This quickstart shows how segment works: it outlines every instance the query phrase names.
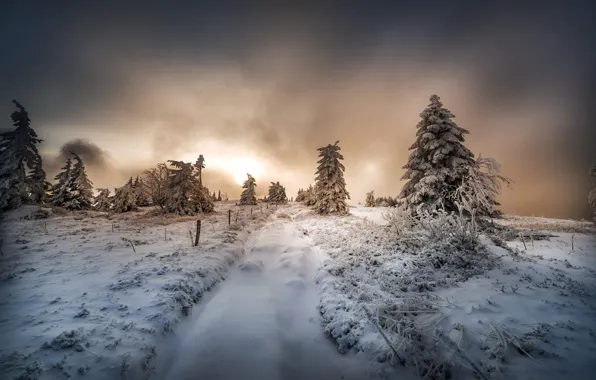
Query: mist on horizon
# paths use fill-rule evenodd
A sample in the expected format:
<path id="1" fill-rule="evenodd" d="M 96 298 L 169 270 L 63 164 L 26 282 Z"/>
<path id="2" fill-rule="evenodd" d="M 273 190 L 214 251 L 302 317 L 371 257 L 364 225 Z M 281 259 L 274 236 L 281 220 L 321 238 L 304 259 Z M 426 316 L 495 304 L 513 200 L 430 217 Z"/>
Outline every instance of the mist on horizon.
<path id="1" fill-rule="evenodd" d="M 10 128 L 11 99 L 16 98 L 28 109 L 34 130 L 46 141 L 40 146 L 49 180 L 53 178 L 70 149 L 82 156 L 95 187 L 121 187 L 128 177 L 169 159 L 195 161 L 199 154 L 206 156 L 205 182 L 211 191 L 221 190 L 236 199 L 241 192 L 239 180 L 247 171 L 256 177 L 258 195 L 262 197 L 271 181 L 280 181 L 291 198 L 314 181 L 318 148 L 339 139 L 346 168 L 345 179 L 354 204 L 364 200 L 365 193 L 374 189 L 377 196 L 396 196 L 404 183 L 400 181 L 421 112 L 428 105 L 430 94 L 438 94 L 459 125 L 470 131 L 465 144 L 477 155 L 496 158 L 502 165 L 502 173 L 515 181 L 512 190 L 505 189 L 499 199 L 507 213 L 568 218 L 591 217 L 587 199 L 590 185 L 589 170 L 595 159 L 596 129 L 589 123 L 596 85 L 595 33 L 586 4 L 545 3 L 539 10 L 524 1 L 511 8 L 476 4 L 440 6 L 421 5 L 387 8 L 300 5 L 283 9 L 259 1 L 260 6 L 248 8 L 239 3 L 233 12 L 213 5 L 195 5 L 196 9 L 161 9 L 148 5 L 143 10 L 123 5 L 95 9 L 78 4 L 63 9 L 41 3 L 35 7 L 16 4 L 0 18 L 2 51 L 9 52 L 1 62 L 0 115 L 6 115 L 0 128 Z M 32 24 L 30 31 L 23 35 L 19 22 L 26 17 Z"/>

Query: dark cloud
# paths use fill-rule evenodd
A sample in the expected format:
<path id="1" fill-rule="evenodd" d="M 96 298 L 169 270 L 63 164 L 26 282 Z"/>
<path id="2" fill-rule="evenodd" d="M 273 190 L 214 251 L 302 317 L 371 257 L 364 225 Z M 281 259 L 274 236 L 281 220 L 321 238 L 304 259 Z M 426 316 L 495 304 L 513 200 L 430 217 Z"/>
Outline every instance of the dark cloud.
<path id="1" fill-rule="evenodd" d="M 130 170 L 199 150 L 210 138 L 232 146 L 245 147 L 284 172 L 314 173 L 317 147 L 340 139 L 346 160 L 348 187 L 356 199 L 374 187 L 379 194 L 394 195 L 400 190 L 401 167 L 407 158 L 417 119 L 432 93 L 438 93 L 462 126 L 472 131 L 467 141 L 473 150 L 501 160 L 505 173 L 516 180 L 515 192 L 506 193 L 503 202 L 507 211 L 566 216 L 587 215 L 585 197 L 588 184 L 587 170 L 594 159 L 595 134 L 590 115 L 596 86 L 596 33 L 591 17 L 596 6 L 585 1 L 543 2 L 488 3 L 465 1 L 454 4 L 431 2 L 376 6 L 363 2 L 303 2 L 291 5 L 277 2 L 194 2 L 178 6 L 164 6 L 148 0 L 142 8 L 125 2 L 96 5 L 60 2 L 14 2 L 0 17 L 0 49 L 6 53 L 1 61 L 0 114 L 10 115 L 10 100 L 16 96 L 29 109 L 42 137 L 54 131 L 85 130 L 107 150 L 100 134 L 149 141 L 153 162 L 131 163 Z M 286 186 L 290 193 L 307 184 L 292 183 Z M 111 168 L 119 173 L 129 169 Z"/>

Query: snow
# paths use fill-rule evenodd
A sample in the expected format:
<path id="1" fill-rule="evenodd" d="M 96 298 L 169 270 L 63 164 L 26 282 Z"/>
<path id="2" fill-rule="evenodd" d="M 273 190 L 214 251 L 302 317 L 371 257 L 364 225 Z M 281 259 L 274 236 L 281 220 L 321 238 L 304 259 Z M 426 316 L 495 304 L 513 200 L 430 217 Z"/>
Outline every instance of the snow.
<path id="1" fill-rule="evenodd" d="M 28 205 L 7 214 L 1 225 L 2 251 L 0 258 L 0 379 L 55 379 L 83 375 L 88 379 L 340 379 L 385 378 L 389 379 L 498 378 L 517 379 L 590 378 L 596 349 L 596 239 L 590 223 L 527 217 L 508 217 L 494 222 L 528 231 L 532 239 L 506 241 L 498 246 L 487 236 L 481 235 L 480 242 L 460 245 L 447 239 L 409 242 L 394 234 L 382 215 L 391 208 L 350 207 L 350 216 L 320 216 L 298 203 L 268 209 L 262 206 L 236 206 L 231 202 L 216 202 L 216 213 L 203 217 L 200 245 L 192 248 L 189 231 L 194 234 L 196 217 L 153 217 L 148 209 L 110 216 L 100 212 L 61 212 L 47 208 L 48 219 L 26 220 L 25 216 L 45 214 Z M 228 209 L 232 209 L 232 226 L 228 226 Z M 555 236 L 539 241 L 541 233 Z"/>
<path id="2" fill-rule="evenodd" d="M 540 379 L 559 378 L 588 379 L 596 367 L 592 360 L 596 353 L 596 236 L 587 233 L 594 227 L 582 222 L 513 217 L 508 218 L 502 223 L 542 232 L 538 227 L 571 232 L 549 232 L 556 236 L 549 240 L 525 241 L 512 241 L 507 243 L 509 250 L 497 247 L 486 237 L 481 237 L 481 243 L 488 248 L 488 255 L 474 265 L 480 270 L 464 275 L 448 265 L 430 270 L 423 265 L 427 252 L 409 252 L 385 239 L 384 226 L 376 227 L 369 222 L 381 220 L 386 209 L 357 207 L 350 210 L 354 216 L 343 218 L 305 219 L 302 227 L 322 249 L 332 257 L 321 270 L 319 276 L 323 284 L 321 308 L 327 329 L 343 350 L 354 349 L 377 354 L 382 362 L 393 354 L 372 323 L 379 320 L 365 312 L 389 304 L 399 311 L 390 313 L 415 337 L 407 339 L 388 328 L 384 330 L 394 347 L 406 348 L 398 351 L 406 367 L 422 366 L 426 358 L 417 346 L 426 345 L 434 354 L 435 374 L 439 379 L 440 364 L 449 363 L 449 375 L 459 379 L 474 378 L 470 361 L 474 363 L 486 377 L 516 379 Z M 400 313 L 416 309 L 416 317 L 402 318 Z M 392 371 L 400 372 L 403 367 L 397 366 Z"/>
<path id="3" fill-rule="evenodd" d="M 241 257 L 250 232 L 265 222 L 267 209 L 260 210 L 249 216 L 249 210 L 218 202 L 218 212 L 204 218 L 199 246 L 191 248 L 189 230 L 195 231 L 195 218 L 150 217 L 145 211 L 121 214 L 108 218 L 106 213 L 79 212 L 41 220 L 21 220 L 38 209 L 26 206 L 7 214 L 2 226 L 3 252 L 0 275 L 0 328 L 2 335 L 0 346 L 0 378 L 12 378 L 23 373 L 39 373 L 39 379 L 51 379 L 83 373 L 91 379 L 112 379 L 124 374 L 148 375 L 154 370 L 156 345 L 185 315 L 190 314 L 194 303 L 207 291 L 227 276 L 229 266 Z M 235 227 L 235 214 L 232 220 L 235 231 L 227 228 L 229 208 L 240 210 L 239 220 L 245 227 Z"/>
<path id="4" fill-rule="evenodd" d="M 368 361 L 360 357 L 339 355 L 332 342 L 325 337 L 320 327 L 320 318 L 317 308 L 319 301 L 318 289 L 313 280 L 316 270 L 320 265 L 321 257 L 309 240 L 302 235 L 291 220 L 274 217 L 273 221 L 265 226 L 251 242 L 245 260 L 215 292 L 212 298 L 204 304 L 200 316 L 183 328 L 184 334 L 180 340 L 172 343 L 174 359 L 164 369 L 163 378 L 172 379 L 280 379 L 361 379 L 367 376 Z"/>

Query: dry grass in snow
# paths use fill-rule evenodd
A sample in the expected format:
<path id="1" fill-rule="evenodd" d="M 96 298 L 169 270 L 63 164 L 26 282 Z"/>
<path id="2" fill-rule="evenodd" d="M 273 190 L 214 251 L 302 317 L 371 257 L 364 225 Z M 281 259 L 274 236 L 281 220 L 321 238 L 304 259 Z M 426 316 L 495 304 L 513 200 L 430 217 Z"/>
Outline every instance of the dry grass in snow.
<path id="1" fill-rule="evenodd" d="M 496 247 L 488 236 L 480 235 L 478 243 L 453 238 L 456 234 L 443 235 L 404 228 L 398 237 L 390 226 L 373 223 L 380 216 L 371 217 L 375 209 L 359 210 L 350 210 L 357 216 L 331 217 L 303 216 L 299 226 L 329 258 L 318 274 L 322 297 L 320 308 L 328 335 L 336 341 L 341 352 L 355 349 L 376 355 L 375 363 L 371 363 L 371 370 L 430 379 L 456 379 L 496 378 L 519 379 L 592 378 L 596 351 L 596 242 L 594 235 L 580 233 L 584 227 L 581 223 L 566 222 L 569 233 L 550 233 L 543 240 L 527 241 L 522 238 L 507 242 L 501 240 L 503 247 Z M 529 217 L 518 228 L 554 225 L 560 231 L 561 222 L 531 222 Z M 376 209 L 380 213 L 388 210 Z"/>
<path id="2" fill-rule="evenodd" d="M 0 259 L 0 328 L 2 335 L 0 342 L 0 379 L 57 379 L 84 376 L 94 379 L 125 379 L 150 378 L 155 368 L 158 342 L 183 318 L 191 313 L 194 304 L 217 283 L 226 278 L 228 267 L 243 255 L 245 242 L 250 233 L 264 223 L 270 210 L 256 208 L 250 214 L 250 208 L 234 206 L 231 202 L 216 203 L 216 212 L 202 217 L 151 216 L 150 210 L 114 215 L 96 212 L 70 212 L 26 206 L 5 215 L 1 225 L 2 255 Z M 196 219 L 203 219 L 199 246 L 191 247 L 191 235 L 196 234 Z M 232 209 L 232 226 L 228 226 L 228 209 Z"/>

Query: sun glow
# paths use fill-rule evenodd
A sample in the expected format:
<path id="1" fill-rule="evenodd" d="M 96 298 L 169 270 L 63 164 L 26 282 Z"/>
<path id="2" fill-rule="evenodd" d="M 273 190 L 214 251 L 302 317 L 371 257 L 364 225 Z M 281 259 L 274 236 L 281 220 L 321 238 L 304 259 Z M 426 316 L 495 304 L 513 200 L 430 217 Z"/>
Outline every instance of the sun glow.
<path id="1" fill-rule="evenodd" d="M 247 177 L 247 173 L 250 174 L 257 179 L 265 172 L 264 167 L 262 163 L 257 160 L 252 158 L 245 158 L 230 159 L 225 167 L 230 173 L 233 177 L 235 182 L 241 185 L 246 181 Z"/>

